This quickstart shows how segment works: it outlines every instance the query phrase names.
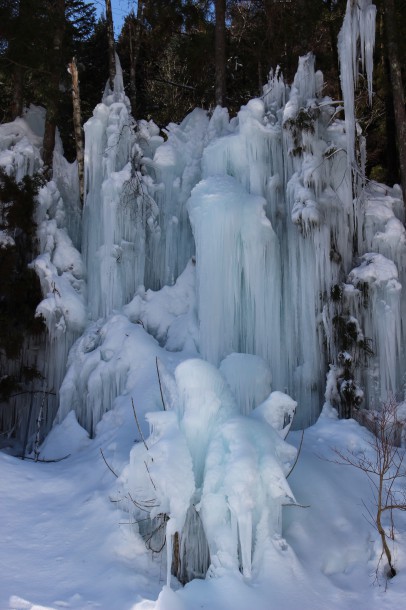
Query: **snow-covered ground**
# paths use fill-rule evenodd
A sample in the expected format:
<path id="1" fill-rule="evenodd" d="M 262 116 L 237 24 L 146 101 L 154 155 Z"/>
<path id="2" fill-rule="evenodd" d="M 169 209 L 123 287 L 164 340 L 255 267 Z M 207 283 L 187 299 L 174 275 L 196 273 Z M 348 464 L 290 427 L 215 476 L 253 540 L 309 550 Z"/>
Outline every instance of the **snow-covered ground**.
<path id="1" fill-rule="evenodd" d="M 53 429 L 43 448 L 41 456 L 48 459 L 71 455 L 61 462 L 37 463 L 0 453 L 1 519 L 0 524 L 0 606 L 2 610 L 88 609 L 119 610 L 196 610 L 202 608 L 213 610 L 326 610 L 362 610 L 403 608 L 406 590 L 405 514 L 396 515 L 396 542 L 393 547 L 397 576 L 388 582 L 384 577 L 385 560 L 378 566 L 381 550 L 378 534 L 368 521 L 367 508 L 373 510 L 372 492 L 365 476 L 360 471 L 328 461 L 336 459 L 333 449 L 358 451 L 369 450 L 370 433 L 351 420 L 338 420 L 327 413 L 322 415 L 316 424 L 305 431 L 302 451 L 289 483 L 297 501 L 305 507 L 284 508 L 283 538 L 275 538 L 254 577 L 247 579 L 237 572 L 225 572 L 223 576 L 193 581 L 182 588 L 173 578 L 171 591 L 166 585 L 165 551 L 152 557 L 124 508 L 123 489 L 102 458 L 101 449 L 108 463 L 117 474 L 121 473 L 138 433 L 131 406 L 123 402 L 104 417 L 91 441 L 71 413 L 63 423 Z M 146 380 L 135 399 L 136 403 L 151 392 L 151 379 L 146 369 Z M 301 432 L 291 432 L 287 440 L 297 446 L 300 442 Z M 149 368 L 152 377 L 154 365 L 152 361 Z M 155 380 L 154 391 L 159 391 Z"/>

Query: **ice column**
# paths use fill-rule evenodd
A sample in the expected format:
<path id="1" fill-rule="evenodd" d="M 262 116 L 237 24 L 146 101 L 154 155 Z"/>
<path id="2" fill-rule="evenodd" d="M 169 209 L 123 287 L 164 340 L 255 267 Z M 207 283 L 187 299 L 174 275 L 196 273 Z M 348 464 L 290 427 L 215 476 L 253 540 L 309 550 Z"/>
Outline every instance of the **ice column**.
<path id="1" fill-rule="evenodd" d="M 348 163 L 352 164 L 355 159 L 355 123 L 354 90 L 358 82 L 359 66 L 359 59 L 361 59 L 361 68 L 366 72 L 368 84 L 369 101 L 372 102 L 372 87 L 373 55 L 375 40 L 375 29 L 376 7 L 370 0 L 347 0 L 347 6 L 343 24 L 338 39 L 338 50 L 339 54 L 341 83 L 344 99 L 345 119 L 347 139 L 347 147 Z"/>
<path id="2" fill-rule="evenodd" d="M 114 309 L 122 306 L 132 298 L 136 287 L 144 282 L 146 226 L 149 218 L 153 221 L 156 211 L 143 183 L 138 164 L 142 154 L 135 137 L 135 125 L 130 115 L 129 101 L 124 92 L 119 61 L 116 57 L 117 70 L 114 93 L 107 88 L 102 103 L 97 106 L 92 117 L 85 125 L 85 197 L 83 231 L 83 250 L 88 274 L 89 308 L 92 319 L 107 315 Z"/>
<path id="3" fill-rule="evenodd" d="M 166 284 L 172 285 L 184 269 L 189 259 L 194 252 L 194 244 L 186 208 L 186 204 L 192 189 L 201 179 L 201 158 L 206 138 L 209 121 L 206 111 L 199 109 L 194 109 L 179 125 L 172 123 L 166 129 L 168 140 L 156 150 L 153 161 L 148 163 L 148 169 L 154 180 L 154 185 L 150 192 L 155 199 L 159 208 L 160 241 L 159 246 L 152 254 L 152 264 L 150 269 L 149 286 L 154 289 L 159 288 Z"/>
<path id="4" fill-rule="evenodd" d="M 193 191 L 188 205 L 196 246 L 197 296 L 200 327 L 200 349 L 203 356 L 217 365 L 223 357 L 233 352 L 257 354 L 269 362 L 275 379 L 279 381 L 280 358 L 275 347 L 280 345 L 280 266 L 278 241 L 264 210 L 265 201 L 262 197 L 248 194 L 233 177 L 227 176 L 214 176 L 202 181 Z"/>

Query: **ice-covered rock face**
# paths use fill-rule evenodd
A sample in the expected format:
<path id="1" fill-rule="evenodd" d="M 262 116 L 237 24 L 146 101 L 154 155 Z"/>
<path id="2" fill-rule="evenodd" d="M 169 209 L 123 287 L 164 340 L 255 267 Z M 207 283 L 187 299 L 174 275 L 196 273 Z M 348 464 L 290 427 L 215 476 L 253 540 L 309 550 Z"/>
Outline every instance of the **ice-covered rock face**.
<path id="1" fill-rule="evenodd" d="M 301 58 L 292 87 L 286 86 L 278 69 L 271 73 L 262 97 L 250 100 L 230 122 L 226 109 L 217 108 L 211 117 L 197 108 L 178 125 L 169 124 L 164 143 L 156 126 L 141 120 L 134 129 L 119 74 L 114 93 L 108 90 L 86 127 L 86 191 L 84 247 L 88 275 L 90 315 L 95 319 L 129 303 L 126 312 L 133 321 L 142 320 L 148 330 L 168 349 L 197 348 L 202 356 L 217 365 L 234 351 L 261 357 L 270 368 L 274 390 L 287 391 L 299 402 L 295 425 L 312 424 L 320 410 L 329 363 L 336 365 L 343 348 L 336 342 L 336 316 L 356 318 L 360 327 L 371 327 L 356 304 L 345 296 L 339 307 L 330 295 L 349 292 L 340 286 L 364 252 L 378 252 L 403 267 L 406 245 L 395 194 L 361 191 L 354 163 L 355 124 L 353 102 L 358 52 L 371 82 L 375 8 L 369 0 L 364 0 L 356 6 L 349 1 L 339 43 L 346 122 L 334 120 L 337 104 L 322 96 L 323 76 L 315 70 L 315 58 L 311 53 Z M 196 285 L 181 293 L 187 306 L 179 304 L 179 291 L 157 290 L 165 284 L 174 285 L 194 251 L 196 255 Z M 359 385 L 370 385 L 369 397 L 374 397 L 366 368 L 357 372 Z M 395 385 L 400 385 L 403 354 L 398 349 Z M 385 302 L 391 309 L 399 329 L 399 307 L 388 298 Z M 385 368 L 386 356 L 379 363 Z"/>
<path id="2" fill-rule="evenodd" d="M 38 416 L 41 421 L 41 437 L 49 431 L 57 410 L 59 389 L 65 373 L 68 353 L 74 341 L 83 330 L 87 322 L 85 274 L 81 256 L 68 233 L 78 242 L 77 222 L 71 222 L 79 213 L 78 183 L 76 163 L 70 164 L 63 158 L 60 139 L 57 133 L 54 155 L 54 179 L 43 185 L 38 192 L 34 217 L 37 228 L 37 255 L 30 265 L 39 276 L 43 298 L 37 307 L 36 314 L 44 319 L 47 332 L 38 338 L 26 337 L 21 361 L 2 361 L 2 374 L 15 375 L 20 380 L 22 363 L 40 373 L 20 394 L 11 398 L 1 417 L 5 430 L 11 430 L 14 426 L 17 440 L 28 439 L 28 449 L 33 434 L 36 430 Z M 0 167 L 18 182 L 26 176 L 32 176 L 42 169 L 41 150 L 45 118 L 45 109 L 31 105 L 21 117 L 12 122 L 0 126 Z M 7 239 L 7 247 L 13 246 L 15 242 L 6 232 L 5 237 L 0 237 L 1 248 Z M 63 200 L 57 186 L 69 181 L 69 187 Z M 15 421 L 19 422 L 15 428 Z"/>
<path id="3" fill-rule="evenodd" d="M 348 280 L 355 290 L 347 292 L 347 299 L 356 319 L 361 320 L 363 333 L 371 341 L 372 349 L 369 358 L 369 364 L 363 384 L 365 391 L 367 402 L 372 405 L 377 405 L 379 399 L 386 400 L 389 395 L 394 395 L 398 390 L 404 369 L 401 364 L 404 353 L 402 342 L 402 286 L 399 282 L 399 274 L 396 264 L 381 254 L 367 253 L 362 256 L 360 264 L 349 273 Z M 368 301 L 368 307 L 364 306 Z"/>
<path id="4" fill-rule="evenodd" d="M 224 378 L 214 366 L 202 360 L 193 359 L 185 361 L 176 368 L 173 409 L 147 414 L 151 428 L 151 435 L 133 448 L 129 465 L 122 478 L 124 487 L 144 514 L 148 511 L 151 521 L 165 514 L 168 580 L 169 585 L 171 567 L 181 579 L 188 580 L 197 575 L 204 576 L 209 566 L 211 575 L 221 574 L 226 570 L 242 570 L 245 576 L 251 577 L 253 563 L 260 565 L 262 556 L 274 535 L 280 535 L 282 505 L 296 503 L 286 479 L 296 455 L 296 449 L 286 444 L 273 426 L 281 430 L 287 415 L 294 413 L 295 403 L 286 395 L 268 397 L 268 402 L 250 417 L 243 416 Z M 258 358 L 252 366 L 258 372 L 264 367 Z M 176 546 L 174 564 L 172 554 L 176 533 Z M 274 420 L 269 414 L 270 409 L 274 414 Z"/>

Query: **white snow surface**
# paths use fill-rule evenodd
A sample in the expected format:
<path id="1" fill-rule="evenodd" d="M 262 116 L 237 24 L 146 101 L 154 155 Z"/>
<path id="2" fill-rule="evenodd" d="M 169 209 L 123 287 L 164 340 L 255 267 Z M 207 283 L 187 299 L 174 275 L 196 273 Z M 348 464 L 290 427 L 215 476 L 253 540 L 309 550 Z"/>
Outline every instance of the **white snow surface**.
<path id="1" fill-rule="evenodd" d="M 237 571 L 228 571 L 214 578 L 194 581 L 182 588 L 172 579 L 173 591 L 166 586 L 165 553 L 152 557 L 146 550 L 128 513 L 121 509 L 130 502 L 119 495 L 116 479 L 101 457 L 100 448 L 113 471 L 120 473 L 138 434 L 131 408 L 122 403 L 104 416 L 94 440 L 89 440 L 72 415 L 55 428 L 46 441 L 41 457 L 58 458 L 70 453 L 70 457 L 58 463 L 25 462 L 0 452 L 2 512 L 0 524 L 0 607 L 4 610 L 57 610 L 61 608 L 115 610 L 196 610 L 203 607 L 213 610 L 280 610 L 326 610 L 389 610 L 402 607 L 406 590 L 405 515 L 399 514 L 396 519 L 397 540 L 393 547 L 398 576 L 387 583 L 382 575 L 384 561 L 374 576 L 380 555 L 378 535 L 369 523 L 362 502 L 369 508 L 373 500 L 367 479 L 358 471 L 327 461 L 336 459 L 333 450 L 369 451 L 369 433 L 352 420 L 339 421 L 326 412 L 313 427 L 306 430 L 301 455 L 289 481 L 296 498 L 308 508 L 285 507 L 282 535 L 271 540 L 253 578 L 247 579 Z M 147 373 L 137 387 L 136 401 L 139 405 L 149 393 L 151 378 Z M 290 432 L 289 441 L 298 446 L 300 432 Z M 182 475 L 183 470 L 172 469 L 171 480 Z M 150 375 L 154 374 L 154 363 L 149 363 Z"/>

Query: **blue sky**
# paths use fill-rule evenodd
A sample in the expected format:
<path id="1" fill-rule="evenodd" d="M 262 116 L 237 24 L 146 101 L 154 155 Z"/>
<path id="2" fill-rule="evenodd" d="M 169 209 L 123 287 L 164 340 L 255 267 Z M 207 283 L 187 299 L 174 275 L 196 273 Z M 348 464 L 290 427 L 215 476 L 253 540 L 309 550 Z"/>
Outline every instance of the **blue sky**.
<path id="1" fill-rule="evenodd" d="M 115 33 L 116 37 L 119 34 L 125 17 L 130 11 L 131 7 L 134 7 L 135 10 L 137 5 L 137 0 L 111 0 Z M 105 4 L 104 0 L 94 0 L 91 2 L 95 6 L 97 11 L 97 15 L 99 15 L 103 12 L 105 12 Z"/>

